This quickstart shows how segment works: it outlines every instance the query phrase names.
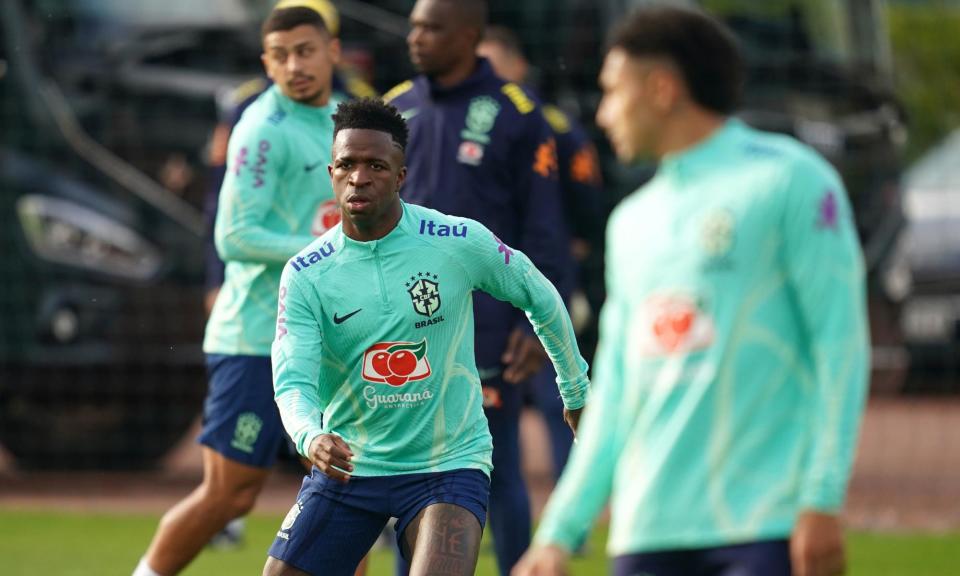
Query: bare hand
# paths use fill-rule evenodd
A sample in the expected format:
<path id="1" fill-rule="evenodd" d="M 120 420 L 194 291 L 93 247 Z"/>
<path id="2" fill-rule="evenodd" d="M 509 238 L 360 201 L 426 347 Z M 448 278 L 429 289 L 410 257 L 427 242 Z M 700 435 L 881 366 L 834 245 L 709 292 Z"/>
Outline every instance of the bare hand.
<path id="1" fill-rule="evenodd" d="M 530 335 L 519 327 L 513 330 L 509 337 L 507 346 L 500 360 L 506 365 L 503 375 L 504 381 L 511 384 L 520 384 L 535 374 L 542 368 L 546 355 L 541 343 L 536 337 Z"/>
<path id="2" fill-rule="evenodd" d="M 564 421 L 569 425 L 575 436 L 576 435 L 583 408 L 571 410 L 564 408 L 563 413 Z"/>
<path id="3" fill-rule="evenodd" d="M 564 576 L 568 575 L 567 566 L 569 554 L 557 546 L 533 546 L 521 558 L 511 571 L 511 576 Z"/>
<path id="4" fill-rule="evenodd" d="M 837 576 L 844 573 L 846 566 L 843 531 L 837 516 L 807 509 L 800 514 L 790 541 L 790 553 L 794 576 Z"/>
<path id="5" fill-rule="evenodd" d="M 354 468 L 350 461 L 354 455 L 349 447 L 342 438 L 334 434 L 321 434 L 314 438 L 311 442 L 308 454 L 310 461 L 322 472 L 328 476 L 343 483 L 347 483 L 350 478 L 349 472 L 352 472 Z"/>

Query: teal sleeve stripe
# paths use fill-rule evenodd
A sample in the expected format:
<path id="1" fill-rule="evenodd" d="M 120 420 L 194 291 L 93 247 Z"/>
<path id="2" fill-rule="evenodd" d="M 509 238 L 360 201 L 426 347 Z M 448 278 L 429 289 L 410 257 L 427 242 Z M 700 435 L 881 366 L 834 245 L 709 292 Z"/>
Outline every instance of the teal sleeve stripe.
<path id="1" fill-rule="evenodd" d="M 286 154 L 284 139 L 264 123 L 252 128 L 238 127 L 238 133 L 231 140 L 226 176 L 222 186 L 215 228 L 215 243 L 219 254 L 224 261 L 241 261 L 282 264 L 312 241 L 313 237 L 272 230 L 266 226 L 267 215 L 275 208 L 280 188 L 286 186 L 283 177 L 283 159 Z"/>
<path id="2" fill-rule="evenodd" d="M 841 508 L 853 461 L 858 430 L 867 388 L 869 365 L 869 347 L 865 304 L 864 265 L 849 204 L 838 176 L 823 165 L 800 165 L 792 172 L 785 199 L 784 253 L 793 291 L 797 294 L 803 321 L 810 339 L 815 369 L 811 430 L 815 431 L 810 449 L 809 464 L 800 495 L 802 505 L 820 510 L 837 511 Z M 814 234 L 810 233 L 809 221 L 797 216 L 817 213 L 818 201 L 835 203 L 834 217 L 847 221 L 821 224 L 825 228 Z"/>
<path id="3" fill-rule="evenodd" d="M 627 427 L 619 422 L 623 411 L 622 400 L 624 381 L 622 350 L 621 344 L 625 334 L 625 311 L 612 291 L 602 309 L 600 324 L 602 331 L 595 362 L 593 389 L 579 427 L 577 438 L 567 465 L 557 487 L 551 496 L 535 537 L 537 544 L 553 544 L 572 552 L 582 544 L 610 495 L 619 456 L 624 444 L 622 435 Z"/>
<path id="4" fill-rule="evenodd" d="M 558 386 L 565 408 L 573 410 L 584 406 L 589 389 L 588 366 L 580 354 L 572 324 L 562 299 L 553 285 L 533 264 L 525 254 L 504 244 L 485 228 L 481 228 L 482 233 L 474 236 L 476 255 L 473 261 L 474 272 L 470 275 L 477 279 L 478 288 L 501 300 L 507 301 L 525 312 L 556 370 Z"/>
<path id="5" fill-rule="evenodd" d="M 323 408 L 317 385 L 319 379 L 323 345 L 322 332 L 313 312 L 309 291 L 300 287 L 292 268 L 287 266 L 281 278 L 277 331 L 273 345 L 272 355 L 275 396 L 284 426 L 294 441 L 299 453 L 307 458 L 310 442 L 323 431 L 321 427 Z"/>

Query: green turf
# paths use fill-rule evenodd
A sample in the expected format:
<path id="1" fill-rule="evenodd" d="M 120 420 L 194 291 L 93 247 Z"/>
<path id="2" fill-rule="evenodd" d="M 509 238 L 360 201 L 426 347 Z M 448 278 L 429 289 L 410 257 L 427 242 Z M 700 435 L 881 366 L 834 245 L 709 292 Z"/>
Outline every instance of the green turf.
<path id="1" fill-rule="evenodd" d="M 128 575 L 146 546 L 158 520 L 157 516 L 134 515 L 97 515 L 73 513 L 31 512 L 0 510 L 0 574 L 7 576 L 46 575 L 53 576 Z M 856 533 L 850 537 L 850 576 L 955 576 L 960 574 L 960 533 L 939 536 L 927 535 L 895 535 Z M 253 515 L 247 522 L 246 545 L 240 549 L 227 551 L 206 550 L 183 575 L 187 576 L 259 574 L 265 558 L 265 550 L 281 520 L 280 516 Z M 604 530 L 598 530 L 592 538 L 588 555 L 573 565 L 573 575 L 601 575 L 606 573 L 606 561 L 603 555 Z M 388 551 L 375 551 L 368 575 L 375 576 L 392 574 L 392 558 Z M 496 574 L 491 548 L 485 542 L 476 574 L 491 575 Z"/>

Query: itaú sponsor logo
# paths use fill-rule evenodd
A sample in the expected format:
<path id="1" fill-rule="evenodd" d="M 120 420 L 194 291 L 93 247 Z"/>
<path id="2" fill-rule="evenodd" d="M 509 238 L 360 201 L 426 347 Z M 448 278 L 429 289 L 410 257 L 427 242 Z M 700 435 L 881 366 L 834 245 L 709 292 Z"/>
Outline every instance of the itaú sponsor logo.
<path id="1" fill-rule="evenodd" d="M 370 382 L 387 384 L 391 386 L 402 386 L 408 382 L 422 380 L 431 375 L 431 369 L 426 355 L 427 349 L 427 340 L 423 339 L 418 343 L 400 341 L 396 342 L 380 342 L 369 347 L 365 352 L 363 358 L 361 375 L 363 379 Z"/>
<path id="2" fill-rule="evenodd" d="M 684 354 L 709 347 L 714 339 L 714 323 L 696 300 L 686 295 L 655 295 L 647 299 L 640 313 L 642 317 L 637 325 L 641 327 L 640 342 L 641 353 L 646 356 L 654 356 Z"/>

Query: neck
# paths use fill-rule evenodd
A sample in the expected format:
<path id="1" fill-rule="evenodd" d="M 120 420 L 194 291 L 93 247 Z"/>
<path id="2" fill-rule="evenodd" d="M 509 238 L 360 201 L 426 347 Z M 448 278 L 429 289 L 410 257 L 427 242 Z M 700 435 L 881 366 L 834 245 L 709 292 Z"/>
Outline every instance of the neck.
<path id="1" fill-rule="evenodd" d="M 431 77 L 436 84 L 444 88 L 448 88 L 460 84 L 470 76 L 475 70 L 477 66 L 477 58 L 471 54 L 469 58 L 464 58 L 449 69 L 441 73 L 436 74 Z"/>
<path id="2" fill-rule="evenodd" d="M 696 146 L 708 138 L 728 119 L 724 116 L 697 106 L 688 104 L 674 110 L 664 128 L 656 152 L 656 156 L 658 160 L 667 155 L 675 154 Z"/>
<path id="3" fill-rule="evenodd" d="M 327 105 L 329 101 L 330 97 L 330 90 L 326 89 L 323 89 L 312 99 L 302 104 L 313 107 L 322 107 Z"/>
<path id="4" fill-rule="evenodd" d="M 394 205 L 376 221 L 369 222 L 357 221 L 353 220 L 345 211 L 341 213 L 342 219 L 342 226 L 344 234 L 353 240 L 360 242 L 367 242 L 381 239 L 391 232 L 398 224 L 402 216 L 403 210 L 399 198 Z"/>

